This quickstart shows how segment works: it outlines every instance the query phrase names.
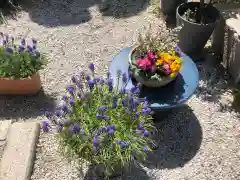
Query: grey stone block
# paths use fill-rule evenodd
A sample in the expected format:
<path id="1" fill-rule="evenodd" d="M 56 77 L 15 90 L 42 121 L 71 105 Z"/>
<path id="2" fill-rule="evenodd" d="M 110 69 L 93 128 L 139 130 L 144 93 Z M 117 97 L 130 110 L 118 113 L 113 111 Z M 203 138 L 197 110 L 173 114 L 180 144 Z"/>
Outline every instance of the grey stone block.
<path id="1" fill-rule="evenodd" d="M 0 167 L 0 179 L 3 180 L 29 180 L 31 176 L 32 168 L 34 161 L 35 158 L 36 142 L 39 136 L 39 133 L 40 127 L 39 123 L 33 122 L 24 122 L 22 123 L 15 123 L 10 127 L 6 145 L 1 162 Z"/>

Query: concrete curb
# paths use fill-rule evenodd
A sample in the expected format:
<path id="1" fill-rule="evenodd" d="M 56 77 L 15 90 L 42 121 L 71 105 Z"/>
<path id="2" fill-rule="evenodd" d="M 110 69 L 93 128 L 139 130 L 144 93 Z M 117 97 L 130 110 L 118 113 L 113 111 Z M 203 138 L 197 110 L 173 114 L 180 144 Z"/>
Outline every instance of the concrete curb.
<path id="1" fill-rule="evenodd" d="M 22 123 L 14 123 L 10 128 L 8 134 L 6 146 L 3 155 L 0 166 L 0 179 L 3 180 L 29 180 L 31 176 L 33 164 L 35 159 L 36 147 L 36 142 L 38 139 L 40 131 L 40 124 L 35 122 L 24 122 Z"/>

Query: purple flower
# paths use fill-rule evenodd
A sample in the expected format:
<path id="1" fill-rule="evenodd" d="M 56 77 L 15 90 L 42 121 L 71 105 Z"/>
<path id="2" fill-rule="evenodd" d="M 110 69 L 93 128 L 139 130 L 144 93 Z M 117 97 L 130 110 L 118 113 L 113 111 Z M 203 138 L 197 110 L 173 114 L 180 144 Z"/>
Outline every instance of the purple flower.
<path id="1" fill-rule="evenodd" d="M 18 52 L 20 52 L 24 51 L 25 48 L 24 47 L 20 45 L 18 48 Z"/>
<path id="2" fill-rule="evenodd" d="M 120 144 L 122 142 L 118 139 L 116 139 L 116 144 Z"/>
<path id="3" fill-rule="evenodd" d="M 144 128 L 144 124 L 142 123 L 140 124 L 139 124 L 138 128 L 139 130 L 143 130 Z"/>
<path id="4" fill-rule="evenodd" d="M 122 104 L 125 108 L 127 105 L 126 100 L 124 98 L 122 101 Z"/>
<path id="5" fill-rule="evenodd" d="M 113 84 L 113 79 L 109 78 L 107 82 L 108 86 L 112 86 Z"/>
<path id="6" fill-rule="evenodd" d="M 42 122 L 42 128 L 44 132 L 48 132 L 49 130 L 49 125 L 47 121 L 46 120 Z"/>
<path id="7" fill-rule="evenodd" d="M 26 40 L 24 39 L 21 40 L 21 45 L 24 46 L 26 45 Z"/>
<path id="8" fill-rule="evenodd" d="M 140 93 L 140 89 L 137 87 L 133 93 L 138 96 Z"/>
<path id="9" fill-rule="evenodd" d="M 113 90 L 113 86 L 109 86 L 109 92 L 112 92 Z"/>
<path id="10" fill-rule="evenodd" d="M 108 125 L 106 127 L 108 132 L 111 128 L 111 127 L 112 126 Z"/>
<path id="11" fill-rule="evenodd" d="M 11 54 L 13 53 L 13 49 L 9 47 L 7 47 L 6 49 L 6 53 L 7 52 Z"/>
<path id="12" fill-rule="evenodd" d="M 57 128 L 58 132 L 61 132 L 63 128 L 63 123 L 60 121 L 59 120 Z"/>
<path id="13" fill-rule="evenodd" d="M 115 129 L 110 129 L 108 132 L 109 135 L 113 136 L 115 131 L 113 130 Z"/>
<path id="14" fill-rule="evenodd" d="M 68 99 L 68 97 L 67 96 L 63 96 L 62 99 L 62 100 L 66 102 Z"/>
<path id="15" fill-rule="evenodd" d="M 75 104 L 74 98 L 73 100 L 72 98 L 69 102 L 70 106 L 74 106 Z"/>
<path id="16" fill-rule="evenodd" d="M 4 38 L 3 43 L 4 46 L 5 44 L 6 46 L 7 42 Z"/>
<path id="17" fill-rule="evenodd" d="M 29 53 L 30 53 L 34 50 L 33 49 L 32 47 L 28 45 L 27 48 Z"/>
<path id="18" fill-rule="evenodd" d="M 118 95 L 115 94 L 113 97 L 113 101 L 116 102 L 118 99 Z"/>
<path id="19" fill-rule="evenodd" d="M 147 137 L 149 136 L 149 131 L 148 130 L 144 130 L 144 136 Z"/>
<path id="20" fill-rule="evenodd" d="M 93 80 L 88 80 L 88 84 L 91 90 L 93 88 L 95 84 L 95 81 Z"/>
<path id="21" fill-rule="evenodd" d="M 88 66 L 91 71 L 94 72 L 95 68 L 93 63 L 90 63 L 89 66 Z"/>
<path id="22" fill-rule="evenodd" d="M 117 126 L 113 125 L 112 124 L 111 129 L 115 130 L 117 128 L 115 127 Z"/>
<path id="23" fill-rule="evenodd" d="M 133 92 L 136 90 L 136 86 L 134 86 L 130 89 L 131 93 L 135 93 Z"/>
<path id="24" fill-rule="evenodd" d="M 149 150 L 149 149 L 146 145 L 143 150 L 146 154 Z"/>
<path id="25" fill-rule="evenodd" d="M 127 74 L 125 73 L 122 74 L 122 79 L 123 83 L 127 83 L 128 77 L 127 79 Z"/>
<path id="26" fill-rule="evenodd" d="M 69 94 L 73 96 L 75 91 L 74 87 L 68 87 L 67 90 L 69 93 Z"/>
<path id="27" fill-rule="evenodd" d="M 138 119 L 139 119 L 140 113 L 138 112 L 136 112 L 135 118 Z"/>
<path id="28" fill-rule="evenodd" d="M 99 140 L 95 137 L 93 141 L 93 144 L 96 148 L 99 144 L 98 141 Z"/>
<path id="29" fill-rule="evenodd" d="M 100 115 L 97 111 L 96 117 L 98 120 L 102 119 L 101 113 Z"/>
<path id="30" fill-rule="evenodd" d="M 100 108 L 99 106 L 99 111 L 101 111 L 102 112 L 107 110 L 107 106 L 101 106 Z"/>
<path id="31" fill-rule="evenodd" d="M 79 133 L 80 131 L 80 125 L 78 124 L 74 124 L 72 128 L 72 131 L 75 133 Z"/>
<path id="32" fill-rule="evenodd" d="M 62 106 L 62 111 L 66 113 L 68 112 L 68 107 L 65 105 Z"/>
<path id="33" fill-rule="evenodd" d="M 125 148 L 129 147 L 130 143 L 128 142 L 123 141 L 121 142 L 120 143 L 121 148 Z"/>

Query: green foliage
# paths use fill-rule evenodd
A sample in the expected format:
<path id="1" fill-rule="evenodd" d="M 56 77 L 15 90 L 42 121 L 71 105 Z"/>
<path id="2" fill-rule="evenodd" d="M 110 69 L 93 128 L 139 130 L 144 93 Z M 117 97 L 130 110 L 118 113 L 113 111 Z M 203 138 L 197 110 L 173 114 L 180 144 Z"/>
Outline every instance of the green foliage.
<path id="1" fill-rule="evenodd" d="M 85 75 L 78 78 L 74 77 L 73 80 L 76 86 L 71 86 L 67 89 L 70 95 L 64 97 L 65 101 L 61 108 L 61 112 L 64 112 L 61 115 L 60 121 L 56 122 L 59 130 L 59 138 L 63 152 L 67 155 L 68 158 L 79 159 L 84 161 L 86 160 L 92 164 L 102 164 L 105 168 L 105 175 L 110 175 L 116 168 L 127 167 L 131 164 L 135 157 L 139 160 L 144 160 L 147 156 L 147 151 L 152 151 L 149 147 L 153 142 L 151 138 L 151 133 L 155 130 L 152 123 L 151 112 L 147 101 L 139 102 L 137 95 L 139 91 L 138 87 L 134 87 L 131 92 L 125 92 L 125 87 L 127 83 L 126 77 L 123 72 L 123 82 L 120 78 L 121 74 L 120 71 L 117 86 L 122 88 L 120 93 L 117 88 L 113 88 L 113 80 L 110 78 L 104 81 L 103 78 L 95 78 L 94 73 L 93 76 L 94 79 L 86 80 Z M 47 127 L 46 122 L 42 125 L 44 130 L 44 125 Z"/>
<path id="2" fill-rule="evenodd" d="M 25 78 L 31 76 L 41 69 L 43 69 L 44 66 L 47 62 L 45 56 L 38 51 L 36 49 L 36 44 L 32 44 L 34 45 L 32 46 L 21 45 L 17 47 L 14 43 L 14 39 L 10 42 L 5 38 L 4 40 L 3 38 L 4 43 L 2 47 L 0 47 L 0 76 L 1 78 L 20 79 Z"/>

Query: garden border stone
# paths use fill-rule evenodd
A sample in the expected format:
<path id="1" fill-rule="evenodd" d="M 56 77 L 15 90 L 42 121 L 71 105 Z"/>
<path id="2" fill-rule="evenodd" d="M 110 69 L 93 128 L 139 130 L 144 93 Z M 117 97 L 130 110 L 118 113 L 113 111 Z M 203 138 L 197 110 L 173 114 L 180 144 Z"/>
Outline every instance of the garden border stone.
<path id="1" fill-rule="evenodd" d="M 6 145 L 1 162 L 0 167 L 0 179 L 3 180 L 26 180 L 30 179 L 36 151 L 36 142 L 39 136 L 40 130 L 40 124 L 36 122 L 24 122 L 20 123 L 13 123 L 9 130 L 8 137 Z"/>

